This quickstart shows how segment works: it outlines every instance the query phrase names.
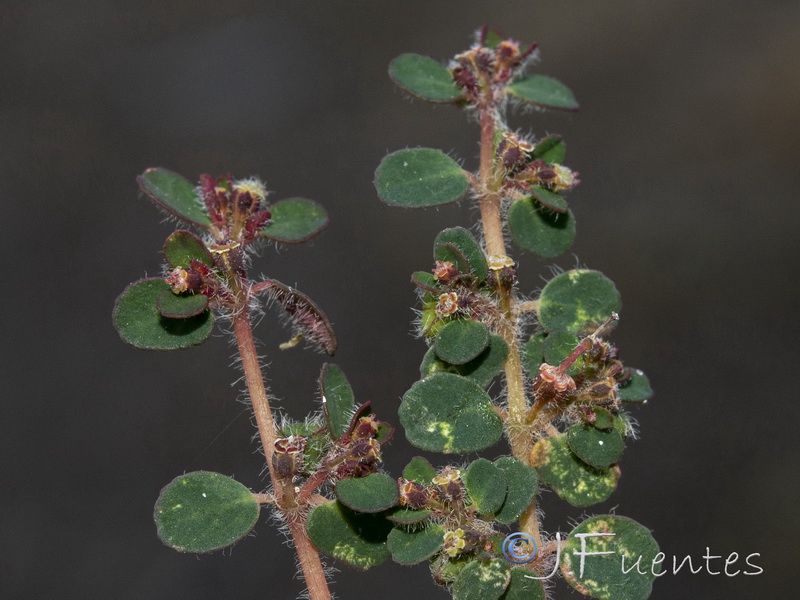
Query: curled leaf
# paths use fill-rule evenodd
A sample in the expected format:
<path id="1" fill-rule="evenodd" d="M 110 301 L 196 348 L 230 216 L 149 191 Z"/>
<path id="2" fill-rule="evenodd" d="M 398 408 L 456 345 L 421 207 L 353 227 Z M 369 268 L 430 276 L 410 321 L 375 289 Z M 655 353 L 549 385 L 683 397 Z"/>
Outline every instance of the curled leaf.
<path id="1" fill-rule="evenodd" d="M 267 280 L 260 286 L 259 291 L 265 291 L 271 299 L 278 303 L 284 310 L 295 328 L 308 339 L 331 356 L 335 353 L 337 342 L 331 323 L 324 313 L 309 297 L 294 289 L 276 280 Z"/>

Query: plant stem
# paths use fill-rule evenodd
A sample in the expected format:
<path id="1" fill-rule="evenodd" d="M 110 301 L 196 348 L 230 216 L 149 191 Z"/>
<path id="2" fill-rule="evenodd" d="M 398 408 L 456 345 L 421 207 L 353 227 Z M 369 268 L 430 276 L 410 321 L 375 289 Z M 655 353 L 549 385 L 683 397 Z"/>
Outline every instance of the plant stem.
<path id="1" fill-rule="evenodd" d="M 525 391 L 525 381 L 519 349 L 519 340 L 517 335 L 519 315 L 513 291 L 500 286 L 498 290 L 503 318 L 498 332 L 506 342 L 509 352 L 504 366 L 507 391 L 508 417 L 505 421 L 513 456 L 529 465 L 532 442 L 530 427 L 526 426 L 526 414 L 528 410 L 528 403 Z M 494 108 L 482 108 L 480 114 L 481 135 L 478 197 L 487 254 L 505 256 L 506 251 L 501 211 L 502 199 L 499 188 L 500 182 L 495 171 L 494 157 L 496 120 Z M 532 535 L 537 545 L 541 547 L 541 539 L 536 499 L 534 498 L 520 520 L 521 531 Z"/>
<path id="2" fill-rule="evenodd" d="M 330 600 L 331 596 L 318 553 L 308 538 L 305 527 L 305 513 L 296 508 L 293 485 L 286 486 L 284 481 L 277 477 L 272 462 L 276 437 L 276 429 L 251 327 L 246 286 L 237 285 L 236 293 L 239 307 L 233 314 L 233 327 L 249 394 L 257 424 L 258 431 L 270 476 L 271 483 L 276 494 L 282 491 L 284 496 L 275 498 L 279 509 L 286 518 L 295 548 L 311 600 Z M 232 280 L 240 282 L 238 275 L 234 275 Z M 288 506 L 294 505 L 292 510 L 286 510 Z"/>
<path id="3" fill-rule="evenodd" d="M 294 514 L 287 513 L 287 521 L 307 587 L 310 600 L 330 600 L 331 596 L 318 552 L 309 539 L 306 531 L 305 514 L 301 513 Z"/>

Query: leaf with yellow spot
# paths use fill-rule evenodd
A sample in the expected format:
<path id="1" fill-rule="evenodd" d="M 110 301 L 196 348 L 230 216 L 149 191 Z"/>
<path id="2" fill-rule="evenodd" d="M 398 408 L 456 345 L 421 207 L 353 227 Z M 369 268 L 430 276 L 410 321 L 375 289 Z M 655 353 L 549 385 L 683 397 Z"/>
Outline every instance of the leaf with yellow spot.
<path id="1" fill-rule="evenodd" d="M 405 394 L 399 412 L 400 421 L 410 442 L 420 449 L 446 453 L 465 453 L 485 449 L 498 441 L 502 434 L 502 422 L 493 409 L 490 397 L 480 386 L 470 380 L 455 374 L 439 372 L 415 383 Z"/>

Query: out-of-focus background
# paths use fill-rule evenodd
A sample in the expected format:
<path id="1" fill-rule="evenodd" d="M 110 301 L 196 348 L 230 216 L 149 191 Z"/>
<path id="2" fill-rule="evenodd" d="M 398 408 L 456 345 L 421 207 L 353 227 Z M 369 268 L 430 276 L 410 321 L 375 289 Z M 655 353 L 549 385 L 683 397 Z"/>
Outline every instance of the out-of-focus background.
<path id="1" fill-rule="evenodd" d="M 149 166 L 165 166 L 193 178 L 202 173 L 261 174 L 276 198 L 301 195 L 324 202 L 332 217 L 331 227 L 309 245 L 264 249 L 253 269 L 297 286 L 315 299 L 334 321 L 341 346 L 335 360 L 346 371 L 360 401 L 371 400 L 381 417 L 395 422 L 400 397 L 416 378 L 424 344 L 409 334 L 415 297 L 408 275 L 431 266 L 431 242 L 440 228 L 473 223 L 477 212 L 466 203 L 423 212 L 388 208 L 377 199 L 371 183 L 375 168 L 386 152 L 411 145 L 442 148 L 475 168 L 478 130 L 457 108 L 408 101 L 386 77 L 387 62 L 402 52 L 419 52 L 443 61 L 469 46 L 475 29 L 487 22 L 519 40 L 540 42 L 541 60 L 535 70 L 567 82 L 583 105 L 579 113 L 511 113 L 511 124 L 526 132 L 563 134 L 569 147 L 567 160 L 584 182 L 569 196 L 579 227 L 573 252 L 548 264 L 520 253 L 523 291 L 533 293 L 548 278 L 551 265 L 598 268 L 616 282 L 625 303 L 615 339 L 628 363 L 646 370 L 657 393 L 651 402 L 632 411 L 640 422 L 641 439 L 627 446 L 619 489 L 609 501 L 585 511 L 568 508 L 553 493 L 544 493 L 545 528 L 566 533 L 576 518 L 614 509 L 651 527 L 667 557 L 740 554 L 759 553 L 760 576 L 669 573 L 656 582 L 652 599 L 789 598 L 796 589 L 798 518 L 798 313 L 800 142 L 800 3 L 787 1 L 634 2 L 443 1 L 433 2 L 122 1 L 4 2 L 0 5 L 0 198 L 3 254 L 0 461 L 0 595 L 3 599 L 143 599 L 294 598 L 304 587 L 294 576 L 294 556 L 266 519 L 233 550 L 200 557 L 175 553 L 158 542 L 150 513 L 161 486 L 185 471 L 204 469 L 227 473 L 259 491 L 265 483 L 230 348 L 224 335 L 188 352 L 139 353 L 121 342 L 110 324 L 113 300 L 130 280 L 161 272 L 159 250 L 172 225 L 138 193 L 134 177 Z M 257 329 L 269 357 L 271 386 L 287 413 L 298 418 L 316 407 L 316 378 L 324 357 L 301 349 L 277 351 L 287 337 L 270 312 Z M 431 583 L 427 568 L 384 565 L 364 575 L 342 567 L 332 588 L 342 599 L 448 598 Z M 414 451 L 401 434 L 385 451 L 387 471 L 397 474 Z M 560 586 L 558 598 L 579 597 Z"/>

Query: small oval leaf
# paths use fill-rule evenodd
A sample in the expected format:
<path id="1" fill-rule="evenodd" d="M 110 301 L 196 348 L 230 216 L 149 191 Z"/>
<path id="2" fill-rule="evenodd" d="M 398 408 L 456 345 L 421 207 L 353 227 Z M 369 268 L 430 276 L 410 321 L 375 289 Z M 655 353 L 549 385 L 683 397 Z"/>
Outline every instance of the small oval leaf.
<path id="1" fill-rule="evenodd" d="M 576 456 L 589 465 L 597 469 L 606 469 L 620 460 L 624 449 L 624 443 L 619 432 L 613 429 L 599 429 L 589 425 L 574 425 L 568 431 L 566 436 L 569 447 Z"/>
<path id="2" fill-rule="evenodd" d="M 325 363 L 322 368 L 319 380 L 319 386 L 320 394 L 323 400 L 323 409 L 329 432 L 334 441 L 338 439 L 348 431 L 352 419 L 356 412 L 356 405 L 352 388 L 343 371 L 337 365 Z"/>
<path id="3" fill-rule="evenodd" d="M 425 527 L 410 530 L 400 527 L 394 528 L 390 533 L 387 540 L 387 546 L 392 555 L 393 560 L 402 565 L 412 565 L 417 564 L 431 557 L 442 548 L 444 540 L 444 529 L 438 525 L 430 524 Z"/>
<path id="4" fill-rule="evenodd" d="M 348 478 L 340 480 L 336 483 L 335 490 L 337 499 L 345 506 L 360 513 L 375 513 L 383 511 L 396 505 L 399 497 L 398 486 L 396 480 L 386 474 L 374 473 L 365 477 L 357 478 Z"/>
<path id="5" fill-rule="evenodd" d="M 646 600 L 651 594 L 654 575 L 651 567 L 658 567 L 653 561 L 660 553 L 658 544 L 648 529 L 630 518 L 614 515 L 598 515 L 585 520 L 570 533 L 561 556 L 560 569 L 568 583 L 581 594 L 600 600 Z M 592 559 L 583 559 L 584 555 Z"/>
<path id="6" fill-rule="evenodd" d="M 536 470 L 513 457 L 500 457 L 494 461 L 495 466 L 505 472 L 507 483 L 507 492 L 503 504 L 494 519 L 503 524 L 511 524 L 518 520 L 522 514 L 528 507 L 538 490 L 538 476 Z"/>
<path id="7" fill-rule="evenodd" d="M 619 312 L 621 307 L 620 295 L 612 281 L 599 272 L 590 270 L 571 270 L 554 277 L 542 290 L 538 312 L 540 324 L 549 331 L 562 330 L 579 335 L 591 333 L 615 312 Z"/>
<path id="8" fill-rule="evenodd" d="M 410 461 L 403 470 L 402 475 L 407 480 L 417 482 L 421 484 L 426 485 L 430 483 L 436 475 L 436 471 L 431 464 L 426 458 L 417 456 Z"/>
<path id="9" fill-rule="evenodd" d="M 510 581 L 510 567 L 503 559 L 494 559 L 489 561 L 483 561 L 475 560 L 466 565 L 459 573 L 452 587 L 453 600 L 496 600 L 501 597 Z"/>
<path id="10" fill-rule="evenodd" d="M 522 249 L 532 252 L 543 258 L 551 258 L 566 252 L 571 246 L 576 234 L 574 215 L 570 210 L 562 214 L 549 210 L 531 198 L 514 201 L 508 212 L 508 226 L 514 243 Z"/>
<path id="11" fill-rule="evenodd" d="M 504 470 L 495 465 L 487 459 L 480 458 L 472 462 L 463 473 L 462 477 L 468 494 L 478 512 L 485 514 L 492 514 L 498 511 L 505 500 L 507 488 L 507 480 Z"/>
<path id="12" fill-rule="evenodd" d="M 565 159 L 566 147 L 560 136 L 548 136 L 538 141 L 534 147 L 532 154 L 532 159 L 540 159 L 549 164 L 561 164 Z"/>
<path id="13" fill-rule="evenodd" d="M 448 103 L 458 101 L 462 96 L 462 91 L 454 82 L 450 71 L 438 62 L 428 57 L 417 54 L 407 53 L 399 56 L 392 60 L 389 66 L 389 74 L 393 81 L 403 89 L 417 97 L 427 101 L 439 103 Z"/>
<path id="14" fill-rule="evenodd" d="M 449 260 L 447 246 L 440 250 L 444 244 L 451 244 L 460 250 L 467 262 L 466 268 L 463 272 L 473 272 L 481 282 L 487 279 L 488 269 L 485 256 L 480 246 L 472 234 L 466 229 L 462 227 L 453 227 L 441 231 L 434 240 L 434 259 L 441 261 Z"/>
<path id="15" fill-rule="evenodd" d="M 619 383 L 619 396 L 622 401 L 627 402 L 643 402 L 650 399 L 653 395 L 653 391 L 650 385 L 649 380 L 643 371 L 636 369 L 631 369 L 629 378 Z"/>
<path id="16" fill-rule="evenodd" d="M 501 418 L 493 410 L 491 400 L 486 392 L 472 381 L 451 373 L 437 373 L 416 383 L 405 393 L 399 412 L 400 421 L 410 442 L 420 449 L 448 453 L 465 453 L 484 449 L 499 441 L 503 430 Z"/>
<path id="17" fill-rule="evenodd" d="M 176 319 L 163 317 L 159 312 L 157 306 L 159 297 L 165 292 L 172 293 L 167 283 L 162 278 L 147 278 L 131 283 L 116 300 L 113 315 L 114 326 L 124 341 L 140 349 L 163 350 L 171 350 L 187 348 L 204 342 L 211 335 L 214 320 L 210 310 L 194 317 Z"/>
<path id="18" fill-rule="evenodd" d="M 149 168 L 141 175 L 136 178 L 141 191 L 157 204 L 175 216 L 191 224 L 207 229 L 210 225 L 210 219 L 202 202 L 194 186 L 188 180 L 174 172 L 161 168 Z"/>
<path id="19" fill-rule="evenodd" d="M 189 293 L 181 294 L 174 294 L 170 289 L 161 293 L 157 300 L 157 308 L 159 313 L 164 317 L 172 319 L 185 319 L 199 315 L 207 309 L 208 303 L 208 297 L 202 294 L 193 294 Z"/>
<path id="20" fill-rule="evenodd" d="M 416 148 L 397 151 L 386 156 L 376 170 L 374 184 L 381 199 L 388 204 L 408 208 L 417 208 L 441 205 L 459 201 L 469 190 L 469 181 L 466 174 L 457 162 L 439 150 L 424 148 Z"/>
<path id="21" fill-rule="evenodd" d="M 386 539 L 393 525 L 381 514 L 371 514 L 357 513 L 347 508 L 337 501 L 332 501 L 315 507 L 308 515 L 306 526 L 309 537 L 314 545 L 321 551 L 348 564 L 356 569 L 364 570 L 385 562 L 391 555 L 386 545 Z"/>
<path id="22" fill-rule="evenodd" d="M 448 372 L 463 376 L 473 381 L 485 389 L 503 369 L 508 353 L 508 346 L 501 336 L 492 334 L 487 348 L 471 361 L 460 365 L 454 365 L 441 360 L 436 354 L 435 348 L 431 348 L 425 353 L 420 369 L 422 379 L 436 372 Z"/>
<path id="23" fill-rule="evenodd" d="M 559 194 L 540 186 L 534 186 L 531 190 L 531 196 L 543 206 L 551 211 L 563 214 L 567 212 L 568 208 L 566 200 Z"/>
<path id="24" fill-rule="evenodd" d="M 416 510 L 399 507 L 396 507 L 387 513 L 386 518 L 398 525 L 414 525 L 422 522 L 429 518 L 432 513 L 427 510 Z"/>
<path id="25" fill-rule="evenodd" d="M 563 84 L 555 79 L 540 75 L 535 75 L 516 81 L 508 87 L 508 92 L 520 99 L 543 107 L 574 111 L 578 109 L 579 105 L 572 91 Z"/>
<path id="26" fill-rule="evenodd" d="M 163 254 L 166 261 L 173 267 L 189 267 L 191 260 L 196 260 L 204 264 L 209 267 L 213 267 L 214 263 L 212 255 L 200 238 L 191 232 L 184 230 L 177 230 L 170 235 L 166 240 L 163 247 Z"/>
<path id="27" fill-rule="evenodd" d="M 536 443 L 531 454 L 531 466 L 535 467 L 543 483 L 552 488 L 560 497 L 576 507 L 586 507 L 606 500 L 616 488 L 620 473 L 616 466 L 601 471 L 589 466 L 577 457 L 568 447 L 565 436 L 557 438 L 545 438 Z"/>
<path id="28" fill-rule="evenodd" d="M 458 319 L 449 322 L 436 334 L 434 345 L 435 352 L 440 359 L 454 365 L 462 365 L 478 357 L 489 345 L 490 335 L 487 327 L 481 322 L 468 319 Z"/>
<path id="29" fill-rule="evenodd" d="M 180 552 L 206 553 L 229 546 L 241 539 L 254 527 L 259 515 L 259 504 L 249 489 L 231 478 L 219 473 L 200 471 L 180 476 L 163 488 L 155 506 L 154 517 L 160 539 L 167 545 Z"/>
<path id="30" fill-rule="evenodd" d="M 271 214 L 271 221 L 258 233 L 263 237 L 276 241 L 291 244 L 304 242 L 314 237 L 323 231 L 329 225 L 329 220 L 326 210 L 319 203 L 303 198 L 289 198 L 275 203 L 267 207 Z"/>

